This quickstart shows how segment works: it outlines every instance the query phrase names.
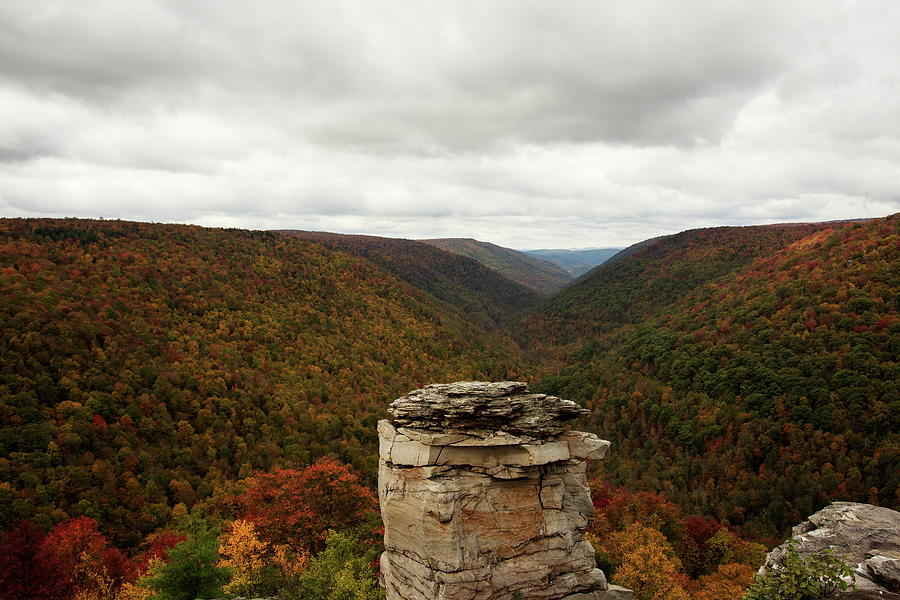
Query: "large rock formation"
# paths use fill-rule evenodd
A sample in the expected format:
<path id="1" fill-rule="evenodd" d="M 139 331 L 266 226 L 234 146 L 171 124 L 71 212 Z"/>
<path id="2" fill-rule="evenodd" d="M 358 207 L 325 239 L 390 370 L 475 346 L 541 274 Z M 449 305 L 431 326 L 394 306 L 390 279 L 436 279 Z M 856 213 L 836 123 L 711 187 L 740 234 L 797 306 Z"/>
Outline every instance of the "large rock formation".
<path id="1" fill-rule="evenodd" d="M 792 537 L 797 543 L 797 552 L 802 555 L 818 554 L 828 550 L 854 570 L 856 590 L 850 597 L 860 598 L 900 599 L 900 513 L 887 508 L 865 504 L 846 502 L 834 502 L 792 529 Z M 783 544 L 770 553 L 762 570 L 776 568 L 780 565 L 787 550 L 787 544 Z"/>
<path id="2" fill-rule="evenodd" d="M 585 476 L 585 460 L 603 458 L 610 444 L 589 433 L 566 431 L 562 422 L 587 412 L 575 403 L 546 395 L 529 393 L 524 382 L 464 382 L 426 386 L 392 402 L 390 409 L 394 421 L 379 421 L 380 457 L 379 494 L 385 531 L 381 569 L 388 600 L 500 600 L 504 599 L 591 600 L 630 598 L 630 592 L 608 585 L 602 572 L 595 567 L 593 547 L 582 536 L 593 511 Z"/>

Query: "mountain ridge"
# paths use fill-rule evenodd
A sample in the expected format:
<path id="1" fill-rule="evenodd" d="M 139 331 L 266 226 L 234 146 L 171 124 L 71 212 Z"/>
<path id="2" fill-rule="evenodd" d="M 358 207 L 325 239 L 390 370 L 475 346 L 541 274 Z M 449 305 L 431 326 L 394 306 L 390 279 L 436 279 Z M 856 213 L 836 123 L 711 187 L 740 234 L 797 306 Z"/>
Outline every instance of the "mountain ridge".
<path id="1" fill-rule="evenodd" d="M 534 289 L 545 297 L 561 289 L 571 281 L 571 275 L 559 266 L 549 261 L 534 257 L 524 252 L 469 238 L 439 238 L 437 239 L 424 239 L 419 241 L 453 253 L 469 257 L 515 281 Z"/>
<path id="2" fill-rule="evenodd" d="M 537 304 L 542 297 L 531 288 L 511 279 L 471 258 L 435 247 L 417 240 L 296 230 L 281 230 L 276 233 L 298 238 L 369 260 L 415 287 L 460 310 L 469 318 L 475 319 L 485 326 L 498 326 L 512 319 L 514 315 Z"/>

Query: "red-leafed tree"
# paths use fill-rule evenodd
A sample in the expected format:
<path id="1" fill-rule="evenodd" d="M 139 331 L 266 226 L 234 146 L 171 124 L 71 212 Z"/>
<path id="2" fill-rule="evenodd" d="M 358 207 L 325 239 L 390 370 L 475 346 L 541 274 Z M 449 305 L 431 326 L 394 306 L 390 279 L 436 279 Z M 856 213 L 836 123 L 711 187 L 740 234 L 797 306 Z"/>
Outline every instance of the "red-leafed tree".
<path id="1" fill-rule="evenodd" d="M 248 488 L 238 499 L 243 518 L 255 524 L 263 537 L 274 544 L 286 544 L 299 552 L 316 552 L 324 548 L 324 543 L 328 530 L 344 530 L 357 524 L 375 509 L 376 501 L 372 491 L 360 484 L 358 476 L 347 466 L 328 458 L 324 458 L 302 470 L 279 469 L 271 473 L 260 473 L 251 478 Z"/>
<path id="2" fill-rule="evenodd" d="M 143 551 L 136 557 L 134 565 L 134 571 L 137 576 L 142 576 L 147 573 L 150 563 L 155 560 L 159 560 L 165 562 L 171 549 L 187 539 L 184 534 L 168 529 L 163 529 L 148 535 L 141 544 Z"/>
<path id="3" fill-rule="evenodd" d="M 687 544 L 682 560 L 683 565 L 687 573 L 694 578 L 714 572 L 720 563 L 722 558 L 715 548 L 709 546 L 708 542 L 723 526 L 716 519 L 693 516 L 683 520 L 692 544 Z"/>
<path id="4" fill-rule="evenodd" d="M 110 545 L 109 541 L 99 530 L 97 522 L 90 518 L 82 516 L 57 525 L 42 541 L 38 549 L 37 564 L 48 572 L 47 581 L 52 584 L 52 597 L 70 598 L 80 591 L 90 591 L 101 596 L 113 597 L 115 592 L 127 579 L 130 571 L 129 562 L 123 553 Z"/>
<path id="5" fill-rule="evenodd" d="M 594 502 L 596 518 L 592 525 L 593 532 L 601 537 L 630 523 L 639 523 L 652 526 L 662 531 L 677 550 L 687 537 L 682 511 L 664 495 L 647 492 L 635 492 L 623 487 L 617 487 L 606 484 L 597 484 Z"/>
<path id="6" fill-rule="evenodd" d="M 57 584 L 63 579 L 60 571 L 55 564 L 46 564 L 38 559 L 43 542 L 46 536 L 45 532 L 30 522 L 22 521 L 0 535 L 0 598 L 15 598 L 19 600 L 42 600 L 58 598 L 63 590 L 57 589 Z"/>

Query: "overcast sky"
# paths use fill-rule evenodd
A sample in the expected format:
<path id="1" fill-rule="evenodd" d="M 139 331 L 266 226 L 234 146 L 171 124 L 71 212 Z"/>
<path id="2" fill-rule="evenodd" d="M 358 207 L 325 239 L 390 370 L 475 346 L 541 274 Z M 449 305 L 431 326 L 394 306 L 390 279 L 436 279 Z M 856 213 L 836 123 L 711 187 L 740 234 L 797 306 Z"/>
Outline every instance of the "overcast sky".
<path id="1" fill-rule="evenodd" d="M 896 0 L 724 1 L 406 1 L 0 0 L 0 216 L 80 216 L 264 229 L 295 228 L 406 237 L 473 237 L 515 248 L 617 246 L 694 227 L 881 216 L 900 211 L 900 6 Z"/>

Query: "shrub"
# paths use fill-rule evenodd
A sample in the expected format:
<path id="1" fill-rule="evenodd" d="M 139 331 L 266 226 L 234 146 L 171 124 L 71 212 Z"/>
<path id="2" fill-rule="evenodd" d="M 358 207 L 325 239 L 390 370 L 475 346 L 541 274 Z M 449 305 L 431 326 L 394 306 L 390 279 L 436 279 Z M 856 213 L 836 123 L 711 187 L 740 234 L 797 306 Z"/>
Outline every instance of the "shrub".
<path id="1" fill-rule="evenodd" d="M 384 600 L 384 593 L 379 587 L 376 574 L 372 564 L 373 556 L 349 535 L 332 532 L 326 541 L 326 549 L 310 560 L 307 570 L 281 590 L 279 596 L 288 600 Z"/>
<path id="2" fill-rule="evenodd" d="M 753 584 L 743 600 L 824 600 L 836 597 L 837 592 L 844 592 L 852 588 L 852 583 L 847 583 L 846 578 L 852 580 L 852 569 L 828 551 L 817 554 L 804 556 L 798 553 L 796 540 L 790 538 L 787 543 L 787 549 L 781 564 L 767 570 L 761 575 L 757 575 Z"/>

